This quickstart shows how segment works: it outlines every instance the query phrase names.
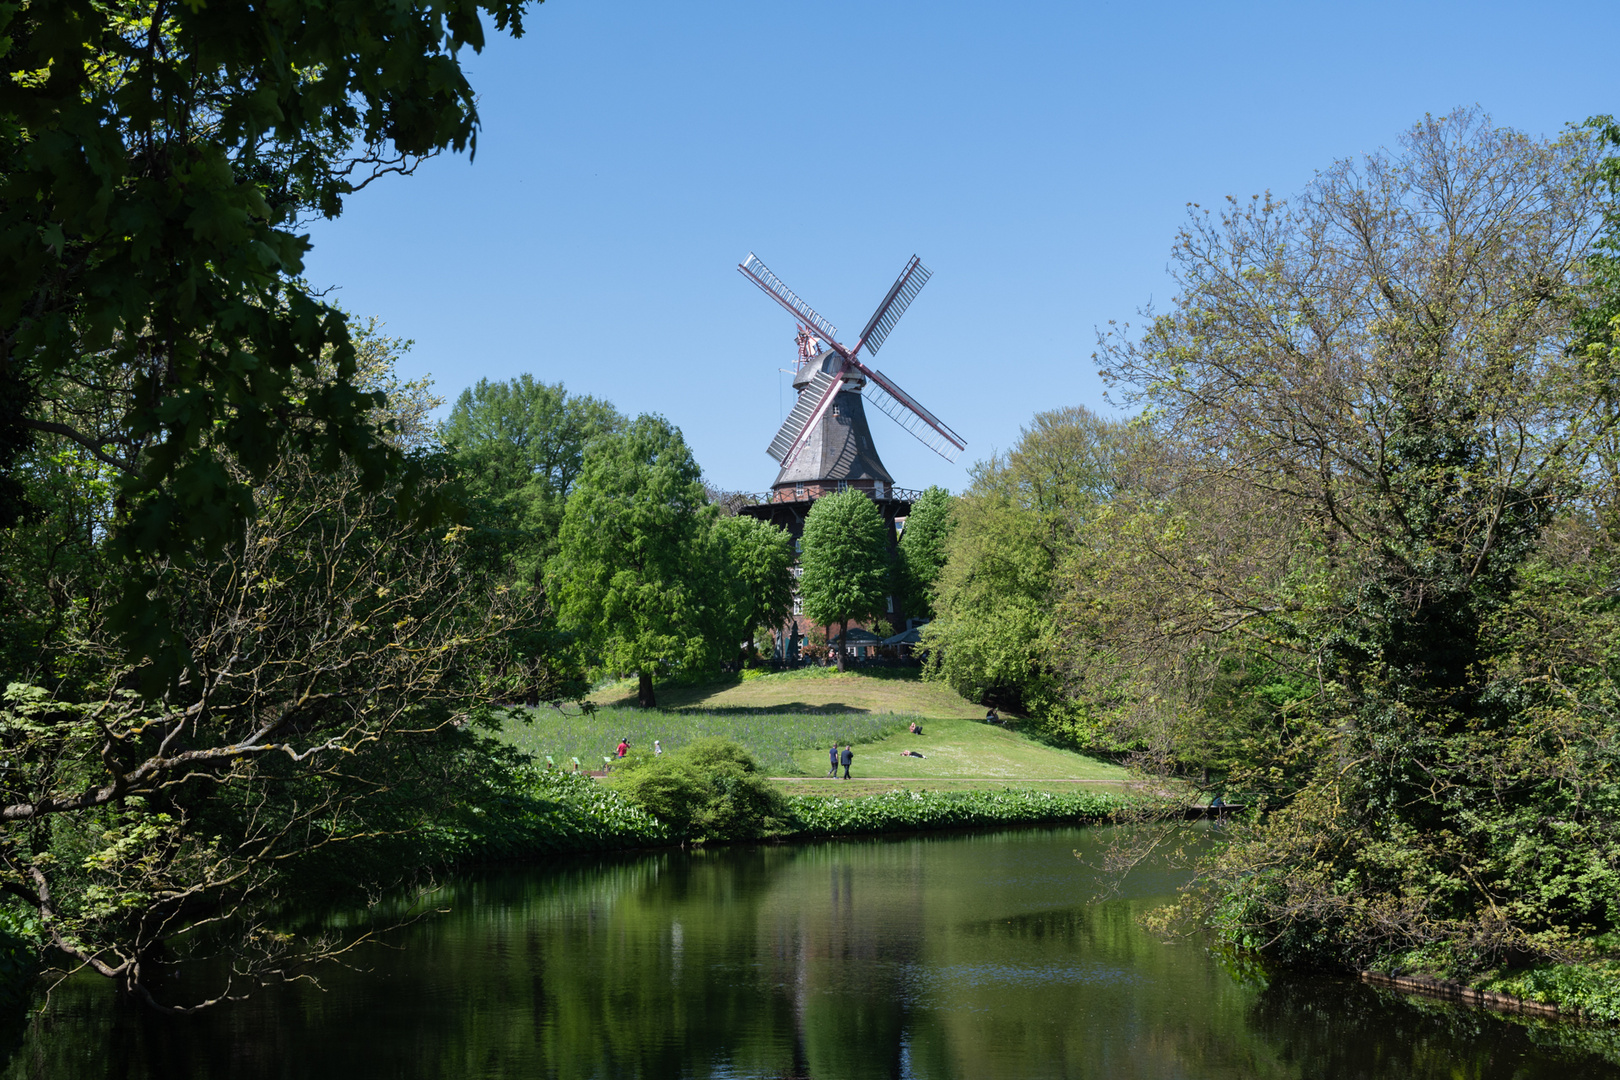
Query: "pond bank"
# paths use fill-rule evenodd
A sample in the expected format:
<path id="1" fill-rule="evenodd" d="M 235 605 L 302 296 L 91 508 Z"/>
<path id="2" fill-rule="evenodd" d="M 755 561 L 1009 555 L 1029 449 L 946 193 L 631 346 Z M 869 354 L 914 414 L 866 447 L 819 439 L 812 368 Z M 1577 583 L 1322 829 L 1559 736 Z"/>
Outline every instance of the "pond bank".
<path id="1" fill-rule="evenodd" d="M 1584 1012 L 1578 1008 L 1565 1008 L 1556 1003 L 1543 1003 L 1509 995 L 1476 989 L 1460 983 L 1424 976 L 1391 975 L 1374 971 L 1364 970 L 1357 973 L 1360 980 L 1369 984 L 1399 991 L 1502 1012 L 1517 1013 L 1567 1020 L 1585 1020 Z"/>

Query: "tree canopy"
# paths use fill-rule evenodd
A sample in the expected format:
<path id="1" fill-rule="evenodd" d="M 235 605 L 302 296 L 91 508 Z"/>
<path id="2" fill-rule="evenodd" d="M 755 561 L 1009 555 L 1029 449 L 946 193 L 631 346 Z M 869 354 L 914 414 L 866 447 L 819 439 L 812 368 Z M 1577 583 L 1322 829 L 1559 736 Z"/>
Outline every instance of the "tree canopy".
<path id="1" fill-rule="evenodd" d="M 839 623 L 841 635 L 847 634 L 849 621 L 884 613 L 893 590 L 887 527 L 875 502 L 868 495 L 854 489 L 816 499 L 807 515 L 802 538 L 800 594 L 806 619 L 824 625 Z M 837 655 L 838 670 L 844 670 L 847 650 L 839 647 Z"/>
<path id="2" fill-rule="evenodd" d="M 949 492 L 939 486 L 931 486 L 913 503 L 897 545 L 905 613 L 913 618 L 930 619 L 934 616 L 934 592 L 946 558 L 946 544 L 955 523 L 952 516 L 953 500 Z"/>
<path id="3" fill-rule="evenodd" d="M 610 404 L 597 398 L 568 394 L 562 384 L 546 384 L 526 374 L 505 382 L 480 381 L 462 392 L 438 432 L 454 457 L 462 483 L 475 509 L 474 526 L 499 537 L 502 553 L 512 561 L 518 581 L 539 581 L 545 559 L 555 552 L 565 502 L 583 467 L 585 446 L 597 436 L 622 430 L 626 419 Z"/>
<path id="4" fill-rule="evenodd" d="M 714 552 L 710 531 L 713 512 L 707 505 L 700 471 L 679 431 L 660 416 L 643 415 L 630 422 L 622 432 L 600 436 L 587 445 L 582 470 L 565 509 L 557 553 L 546 575 L 563 625 L 576 633 L 593 666 L 611 673 L 637 673 L 641 705 L 653 707 L 653 674 L 712 666 L 716 659 L 716 640 L 727 621 L 732 598 Z"/>
<path id="5" fill-rule="evenodd" d="M 1081 406 L 1037 414 L 1010 452 L 974 465 L 970 488 L 955 502 L 954 528 L 945 539 L 946 560 L 935 585 L 936 619 L 924 632 L 929 676 L 942 679 L 967 698 L 1027 712 L 1053 735 L 1093 745 L 1110 743 L 1110 737 L 1089 728 L 1080 728 L 1061 671 L 1058 606 L 1067 574 L 1082 572 L 1074 563 L 1084 548 L 1083 529 L 1104 507 L 1124 473 L 1123 462 L 1133 435 L 1123 423 L 1103 419 Z"/>
<path id="6" fill-rule="evenodd" d="M 1596 141 L 1587 129 L 1540 141 L 1466 111 L 1419 122 L 1394 149 L 1331 165 L 1291 204 L 1266 196 L 1212 213 L 1196 207 L 1175 248 L 1176 300 L 1134 336 L 1123 327 L 1105 333 L 1098 355 L 1114 386 L 1144 409 L 1160 443 L 1147 467 L 1110 501 L 1108 527 L 1091 534 L 1090 574 L 1071 577 L 1069 674 L 1077 686 L 1107 670 L 1134 681 L 1132 726 L 1161 768 L 1208 767 L 1230 794 L 1268 809 L 1214 857 L 1188 907 L 1275 958 L 1364 967 L 1376 962 L 1465 975 L 1523 958 L 1577 959 L 1620 909 L 1620 851 L 1613 843 L 1619 777 L 1613 752 L 1614 596 L 1594 584 L 1617 565 L 1613 526 L 1598 511 L 1613 504 L 1616 365 L 1605 342 L 1593 343 L 1582 315 L 1595 304 L 1593 255 L 1605 215 Z"/>
<path id="7" fill-rule="evenodd" d="M 290 455 L 266 474 L 269 497 L 240 537 L 212 559 L 170 568 L 158 584 L 186 648 L 207 673 L 150 700 L 137 694 L 115 630 L 98 617 L 119 581 L 117 563 L 97 541 L 114 496 L 101 464 L 70 438 L 46 433 L 34 448 L 58 493 L 38 492 L 38 517 L 3 534 L 0 557 L 8 572 L 27 571 L 6 613 L 8 681 L 0 707 L 0 730 L 8 760 L 0 804 L 0 889 L 26 902 L 52 946 L 143 1000 L 167 1008 L 199 1004 L 168 999 L 159 988 L 169 964 L 214 954 L 228 958 L 209 1000 L 236 998 L 260 984 L 285 979 L 344 945 L 329 936 L 288 930 L 285 904 L 401 881 L 421 859 L 405 857 L 413 830 L 449 810 L 467 741 L 460 730 L 493 697 L 549 693 L 543 660 L 509 655 L 509 630 L 535 617 L 525 599 L 467 566 L 464 528 L 449 526 L 425 534 L 398 512 L 398 487 L 368 490 L 355 465 L 327 471 L 317 459 Z M 395 449 L 417 455 L 431 445 L 426 388 L 391 379 L 396 342 L 361 336 L 357 372 L 364 389 L 388 393 Z M 428 459 L 417 483 L 444 486 L 448 477 Z"/>
<path id="8" fill-rule="evenodd" d="M 333 470 L 346 458 L 372 491 L 412 466 L 373 425 L 380 399 L 360 386 L 347 319 L 298 280 L 309 241 L 297 232 L 301 214 L 338 215 L 346 197 L 386 173 L 410 172 L 426 154 L 474 148 L 479 116 L 461 65 L 462 50 L 482 48 L 486 15 L 498 30 L 521 33 L 524 4 L 499 0 L 334 6 L 283 0 L 246 12 L 227 5 L 116 2 L 94 6 L 9 5 L 0 11 L 0 49 L 8 74 L 0 104 L 0 351 L 0 528 L 42 509 L 29 501 L 20 469 L 33 440 L 46 433 L 68 440 L 105 467 L 116 490 L 108 547 L 122 562 L 119 597 L 109 612 L 150 693 L 174 682 L 195 663 L 159 584 L 165 566 L 215 555 L 243 536 L 267 477 L 284 455 L 297 452 Z M 419 510 L 409 482 L 398 493 L 401 513 Z"/>
<path id="9" fill-rule="evenodd" d="M 714 535 L 734 596 L 726 637 L 732 641 L 747 641 L 751 649 L 755 631 L 760 629 L 775 632 L 785 625 L 792 612 L 793 582 L 791 571 L 795 558 L 792 539 L 786 530 L 761 520 L 743 515 L 720 517 L 714 524 Z"/>

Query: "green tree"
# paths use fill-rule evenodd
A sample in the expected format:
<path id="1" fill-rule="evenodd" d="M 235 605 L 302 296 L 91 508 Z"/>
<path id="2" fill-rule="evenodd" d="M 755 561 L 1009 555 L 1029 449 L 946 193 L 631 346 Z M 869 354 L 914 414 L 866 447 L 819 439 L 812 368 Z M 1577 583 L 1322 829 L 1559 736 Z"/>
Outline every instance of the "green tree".
<path id="1" fill-rule="evenodd" d="M 678 838 L 697 841 L 754 839 L 786 833 L 791 815 L 784 797 L 742 746 L 721 738 L 704 738 L 661 756 L 638 755 L 626 762 L 611 784 L 632 801 L 667 824 Z"/>
<path id="2" fill-rule="evenodd" d="M 545 560 L 554 553 L 565 502 L 583 467 L 585 445 L 597 436 L 622 430 L 625 420 L 611 404 L 592 397 L 568 394 L 562 384 L 545 384 L 526 374 L 506 382 L 483 380 L 463 391 L 440 428 L 440 437 L 450 449 L 469 497 L 477 509 L 474 526 L 497 537 L 504 555 L 512 561 L 519 581 L 539 582 Z"/>
<path id="3" fill-rule="evenodd" d="M 1591 530 L 1620 380 L 1610 352 L 1582 350 L 1593 246 L 1603 209 L 1590 131 L 1543 142 L 1462 112 L 1418 123 L 1395 150 L 1333 165 L 1291 206 L 1266 196 L 1212 215 L 1196 209 L 1175 250 L 1179 295 L 1137 338 L 1111 330 L 1099 351 L 1109 377 L 1127 387 L 1180 460 L 1132 498 L 1136 511 L 1117 533 L 1151 576 L 1117 574 L 1076 604 L 1096 614 L 1119 657 L 1174 653 L 1188 662 L 1152 665 L 1161 697 L 1185 703 L 1168 747 L 1235 742 L 1212 725 L 1255 722 L 1221 693 L 1208 706 L 1183 692 L 1200 653 L 1263 657 L 1242 681 L 1249 695 L 1276 694 L 1274 739 L 1250 741 L 1243 779 L 1273 810 L 1212 859 L 1200 910 L 1235 938 L 1292 961 L 1349 964 L 1427 962 L 1462 975 L 1515 958 L 1577 956 L 1581 936 L 1614 928 L 1620 893 L 1612 836 L 1616 803 L 1608 691 L 1575 671 L 1611 667 L 1610 599 L 1576 585 L 1608 555 L 1561 566 L 1547 559 Z M 1590 627 L 1547 642 L 1586 658 L 1558 675 L 1536 654 L 1528 628 L 1561 626 L 1586 604 Z M 1275 680 L 1264 666 L 1291 655 L 1293 671 Z"/>
<path id="4" fill-rule="evenodd" d="M 289 914 L 305 902 L 353 901 L 381 885 L 396 884 L 431 857 L 419 846 L 425 827 L 453 811 L 466 725 L 493 696 L 546 692 L 547 673 L 505 655 L 508 627 L 534 617 L 522 598 L 470 570 L 464 558 L 465 528 L 449 526 L 425 534 L 400 513 L 398 486 L 370 490 L 353 464 L 332 470 L 316 457 L 286 455 L 263 478 L 268 495 L 240 538 L 211 560 L 169 567 L 157 585 L 187 650 L 207 672 L 149 700 L 131 691 L 135 675 L 103 613 L 118 582 L 117 563 L 99 543 L 99 524 L 115 512 L 102 464 L 71 438 L 48 433 L 30 450 L 67 489 L 35 519 L 0 537 L 0 561 L 40 575 L 39 586 L 13 596 L 31 610 L 8 613 L 15 670 L 0 701 L 0 735 L 9 762 L 0 786 L 0 884 L 11 903 L 26 903 L 53 948 L 147 1002 L 165 1008 L 197 1006 L 163 996 L 164 971 L 176 961 L 223 956 L 207 999 L 223 1000 L 294 974 L 346 945 L 322 930 L 305 934 Z M 427 388 L 391 379 L 395 343 L 361 336 L 357 380 L 393 403 L 386 429 L 395 449 L 420 461 L 419 485 L 446 486 L 445 463 L 432 452 Z"/>
<path id="5" fill-rule="evenodd" d="M 1123 474 L 1133 435 L 1125 424 L 1098 417 L 1082 406 L 1037 414 L 1009 453 L 975 465 L 969 489 L 955 502 L 953 531 L 947 537 L 945 563 L 935 586 L 936 620 L 924 631 L 929 677 L 942 679 L 972 701 L 991 701 L 1026 712 L 1054 734 L 1088 743 L 1107 740 L 1089 728 L 1078 728 L 1063 673 L 1058 604 L 1067 573 L 1083 572 L 1072 566 L 1087 544 L 1085 529 L 1108 503 Z"/>
<path id="6" fill-rule="evenodd" d="M 785 624 L 792 612 L 793 582 L 791 574 L 794 558 L 792 538 L 787 531 L 764 521 L 743 515 L 719 518 L 713 529 L 725 567 L 731 579 L 735 598 L 729 620 L 730 638 L 747 642 L 750 650 L 754 650 L 754 632 L 762 628 L 775 633 Z"/>
<path id="7" fill-rule="evenodd" d="M 594 667 L 609 672 L 635 672 L 639 679 L 638 700 L 643 707 L 654 707 L 653 675 L 678 670 L 704 669 L 717 661 L 717 640 L 723 637 L 734 596 L 720 566 L 710 530 L 714 511 L 707 506 L 699 469 L 678 429 L 659 416 L 641 415 L 616 434 L 600 436 L 587 446 L 582 470 L 564 511 L 558 553 L 547 568 L 547 579 L 563 625 L 577 634 Z"/>
<path id="8" fill-rule="evenodd" d="M 119 560 L 119 594 L 109 612 L 149 693 L 171 685 L 195 664 L 162 577 L 174 566 L 215 556 L 242 538 L 275 466 L 288 453 L 309 457 L 334 471 L 345 457 L 372 491 L 411 464 L 372 424 L 380 399 L 360 386 L 348 322 L 298 281 L 308 243 L 300 230 L 301 214 L 338 215 L 345 198 L 384 174 L 410 172 L 424 155 L 474 147 L 479 117 L 459 61 L 463 48 L 481 49 L 486 15 L 497 29 L 519 34 L 524 3 L 484 0 L 335 7 L 298 0 L 279 0 L 248 15 L 233 6 L 116 0 L 92 7 L 31 4 L 0 8 L 0 50 L 8 75 L 0 107 L 0 325 L 0 527 L 10 527 L 42 508 L 28 504 L 22 470 L 33 441 L 47 434 L 67 440 L 108 468 L 116 489 L 106 549 Z M 394 488 L 401 513 L 419 510 L 409 484 Z M 77 387 L 94 387 L 103 401 L 86 404 Z"/>
<path id="9" fill-rule="evenodd" d="M 841 636 L 847 635 L 849 621 L 883 613 L 893 589 L 887 527 L 874 501 L 862 492 L 851 490 L 817 499 L 807 515 L 802 538 L 800 593 L 807 620 L 824 625 L 839 623 Z M 837 652 L 838 670 L 845 671 L 847 648 L 841 646 Z"/>
<path id="10" fill-rule="evenodd" d="M 946 544 L 955 523 L 952 516 L 953 500 L 949 492 L 939 486 L 931 486 L 914 502 L 898 543 L 898 551 L 906 614 L 921 619 L 934 618 L 934 591 L 946 560 Z"/>

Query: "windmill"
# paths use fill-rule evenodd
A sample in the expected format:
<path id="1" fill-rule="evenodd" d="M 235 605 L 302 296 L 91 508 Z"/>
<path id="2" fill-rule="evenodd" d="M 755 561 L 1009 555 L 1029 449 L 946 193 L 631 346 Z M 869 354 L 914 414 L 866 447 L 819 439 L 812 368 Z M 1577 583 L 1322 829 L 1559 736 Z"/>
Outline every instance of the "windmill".
<path id="1" fill-rule="evenodd" d="M 782 465 L 775 488 L 797 483 L 874 483 L 874 496 L 883 498 L 882 484 L 893 485 L 876 454 L 861 406 L 861 394 L 908 432 L 953 463 L 966 442 L 889 377 L 861 361 L 862 350 L 875 357 L 890 332 L 932 274 L 913 255 L 851 348 L 837 341 L 837 331 L 752 254 L 737 268 L 793 316 L 797 323 L 800 361 L 794 382 L 799 398 L 766 451 Z"/>

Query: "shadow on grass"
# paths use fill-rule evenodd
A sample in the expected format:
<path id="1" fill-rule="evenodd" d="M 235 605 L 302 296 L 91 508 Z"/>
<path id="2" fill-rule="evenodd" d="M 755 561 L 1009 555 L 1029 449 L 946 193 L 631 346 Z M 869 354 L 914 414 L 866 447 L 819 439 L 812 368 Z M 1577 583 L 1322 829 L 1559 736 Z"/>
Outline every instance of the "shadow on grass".
<path id="1" fill-rule="evenodd" d="M 866 707 L 836 702 L 817 704 L 805 702 L 787 702 L 765 706 L 717 706 L 698 704 L 661 707 L 657 711 L 678 715 L 749 716 L 761 716 L 781 714 L 824 715 L 847 714 L 863 714 L 873 711 Z M 617 704 L 600 708 L 621 708 Z"/>

